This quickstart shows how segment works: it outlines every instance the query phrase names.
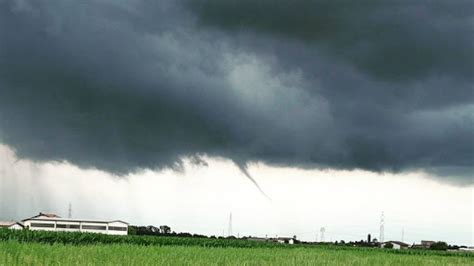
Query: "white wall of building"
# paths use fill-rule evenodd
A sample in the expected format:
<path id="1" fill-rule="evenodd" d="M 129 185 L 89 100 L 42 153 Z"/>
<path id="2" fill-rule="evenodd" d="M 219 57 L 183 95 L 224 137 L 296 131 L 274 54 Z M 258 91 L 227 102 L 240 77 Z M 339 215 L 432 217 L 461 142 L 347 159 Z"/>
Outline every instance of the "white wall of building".
<path id="1" fill-rule="evenodd" d="M 22 230 L 23 228 L 22 226 L 16 223 L 8 227 L 9 229 L 18 230 Z"/>
<path id="2" fill-rule="evenodd" d="M 393 249 L 401 249 L 401 246 L 395 243 L 391 243 L 393 244 Z"/>
<path id="3" fill-rule="evenodd" d="M 25 227 L 31 230 L 50 231 L 76 232 L 99 233 L 113 235 L 128 235 L 128 224 L 124 222 L 118 221 L 95 221 L 77 220 L 58 218 L 52 218 L 34 217 L 36 218 L 28 219 L 23 221 Z"/>
<path id="4" fill-rule="evenodd" d="M 392 249 L 401 249 L 405 247 L 403 247 L 399 244 L 395 242 L 385 242 L 387 243 L 383 243 L 382 242 L 381 247 L 384 248 L 386 244 L 391 243 L 393 245 Z"/>
<path id="5" fill-rule="evenodd" d="M 113 235 L 127 235 L 128 233 L 128 226 L 126 223 L 118 221 L 113 221 L 115 222 L 110 222 L 108 225 L 108 234 Z M 119 229 L 121 230 L 116 230 Z M 113 229 L 115 230 L 112 230 Z"/>
<path id="6" fill-rule="evenodd" d="M 25 228 L 29 228 L 31 230 L 50 231 L 55 231 L 55 221 L 51 221 L 35 220 L 25 220 L 24 223 Z"/>

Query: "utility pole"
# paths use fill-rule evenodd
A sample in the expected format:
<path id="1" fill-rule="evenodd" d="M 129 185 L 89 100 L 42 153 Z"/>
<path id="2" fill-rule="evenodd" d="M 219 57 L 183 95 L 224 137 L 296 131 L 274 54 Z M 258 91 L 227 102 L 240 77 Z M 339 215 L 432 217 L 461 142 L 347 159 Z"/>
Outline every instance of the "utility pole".
<path id="1" fill-rule="evenodd" d="M 232 236 L 233 233 L 232 230 L 233 232 L 232 227 L 232 213 L 231 211 L 229 218 L 228 232 L 228 236 Z"/>
<path id="2" fill-rule="evenodd" d="M 71 202 L 69 202 L 68 211 L 68 218 L 72 218 L 72 207 Z"/>
<path id="3" fill-rule="evenodd" d="M 384 216 L 384 212 L 382 211 L 380 223 L 380 229 L 379 242 L 384 242 L 384 225 L 385 221 L 384 223 L 385 218 Z"/>
<path id="4" fill-rule="evenodd" d="M 404 228 L 402 228 L 401 241 L 402 242 L 404 242 Z"/>
<path id="5" fill-rule="evenodd" d="M 324 242 L 325 240 L 325 231 L 326 231 L 325 227 L 321 227 L 320 230 L 320 242 Z"/>

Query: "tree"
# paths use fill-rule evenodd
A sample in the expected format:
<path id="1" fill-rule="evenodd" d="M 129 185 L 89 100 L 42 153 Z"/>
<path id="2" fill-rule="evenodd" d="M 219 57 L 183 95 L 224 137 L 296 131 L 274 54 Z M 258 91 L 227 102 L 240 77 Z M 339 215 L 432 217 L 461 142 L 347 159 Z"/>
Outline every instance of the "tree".
<path id="1" fill-rule="evenodd" d="M 389 242 L 385 244 L 384 243 L 384 248 L 391 249 L 393 248 L 393 244 Z"/>
<path id="2" fill-rule="evenodd" d="M 171 229 L 170 227 L 166 225 L 163 225 L 159 227 L 161 233 L 164 234 L 169 234 L 171 233 Z"/>
<path id="3" fill-rule="evenodd" d="M 430 246 L 430 249 L 435 250 L 447 250 L 448 248 L 448 244 L 445 242 L 440 241 L 435 243 Z"/>
<path id="4" fill-rule="evenodd" d="M 137 227 L 135 226 L 129 226 L 128 229 L 128 234 L 131 235 L 136 235 L 137 233 Z"/>

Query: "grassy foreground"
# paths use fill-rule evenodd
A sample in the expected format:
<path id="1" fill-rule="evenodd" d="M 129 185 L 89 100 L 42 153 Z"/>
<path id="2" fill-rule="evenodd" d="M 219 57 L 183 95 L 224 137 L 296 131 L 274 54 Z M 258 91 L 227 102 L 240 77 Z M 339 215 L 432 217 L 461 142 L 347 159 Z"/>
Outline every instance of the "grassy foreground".
<path id="1" fill-rule="evenodd" d="M 248 248 L 220 247 L 213 248 L 197 246 L 146 246 L 130 244 L 105 244 L 83 245 L 27 243 L 12 240 L 8 241 L 0 241 L 0 265 L 474 265 L 474 258 L 470 256 L 441 256 L 435 253 L 431 255 L 420 255 L 405 253 L 396 253 L 375 249 L 333 249 L 314 247 L 277 248 L 259 247 Z"/>

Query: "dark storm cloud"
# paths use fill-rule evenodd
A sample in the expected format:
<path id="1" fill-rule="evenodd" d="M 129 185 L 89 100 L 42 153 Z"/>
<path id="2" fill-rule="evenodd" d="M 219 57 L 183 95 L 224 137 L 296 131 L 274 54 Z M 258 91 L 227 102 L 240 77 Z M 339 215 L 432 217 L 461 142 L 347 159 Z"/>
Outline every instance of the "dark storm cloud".
<path id="1" fill-rule="evenodd" d="M 218 27 L 232 31 L 254 31 L 282 38 L 296 39 L 315 44 L 318 48 L 330 53 L 338 60 L 344 61 L 368 73 L 378 79 L 414 79 L 430 75 L 447 75 L 471 79 L 474 72 L 474 57 L 472 51 L 474 29 L 472 25 L 474 2 L 461 0 L 448 2 L 427 0 L 423 1 L 387 1 L 367 0 L 359 1 L 283 0 L 243 0 L 239 1 L 203 0 L 188 0 L 187 5 L 197 13 L 202 24 Z"/>
<path id="2" fill-rule="evenodd" d="M 472 66 L 473 10 L 471 2 L 458 1 L 454 4 L 441 4 L 435 1 L 385 3 L 372 1 L 353 2 L 279 1 L 161 1 L 149 5 L 142 1 L 54 1 L 0 0 L 0 139 L 16 150 L 18 156 L 41 161 L 66 160 L 83 167 L 93 167 L 116 173 L 125 173 L 141 169 L 179 166 L 181 157 L 203 154 L 230 158 L 241 168 L 254 161 L 301 167 L 361 168 L 378 171 L 398 171 L 420 169 L 472 184 L 473 165 L 474 101 L 472 82 Z"/>

